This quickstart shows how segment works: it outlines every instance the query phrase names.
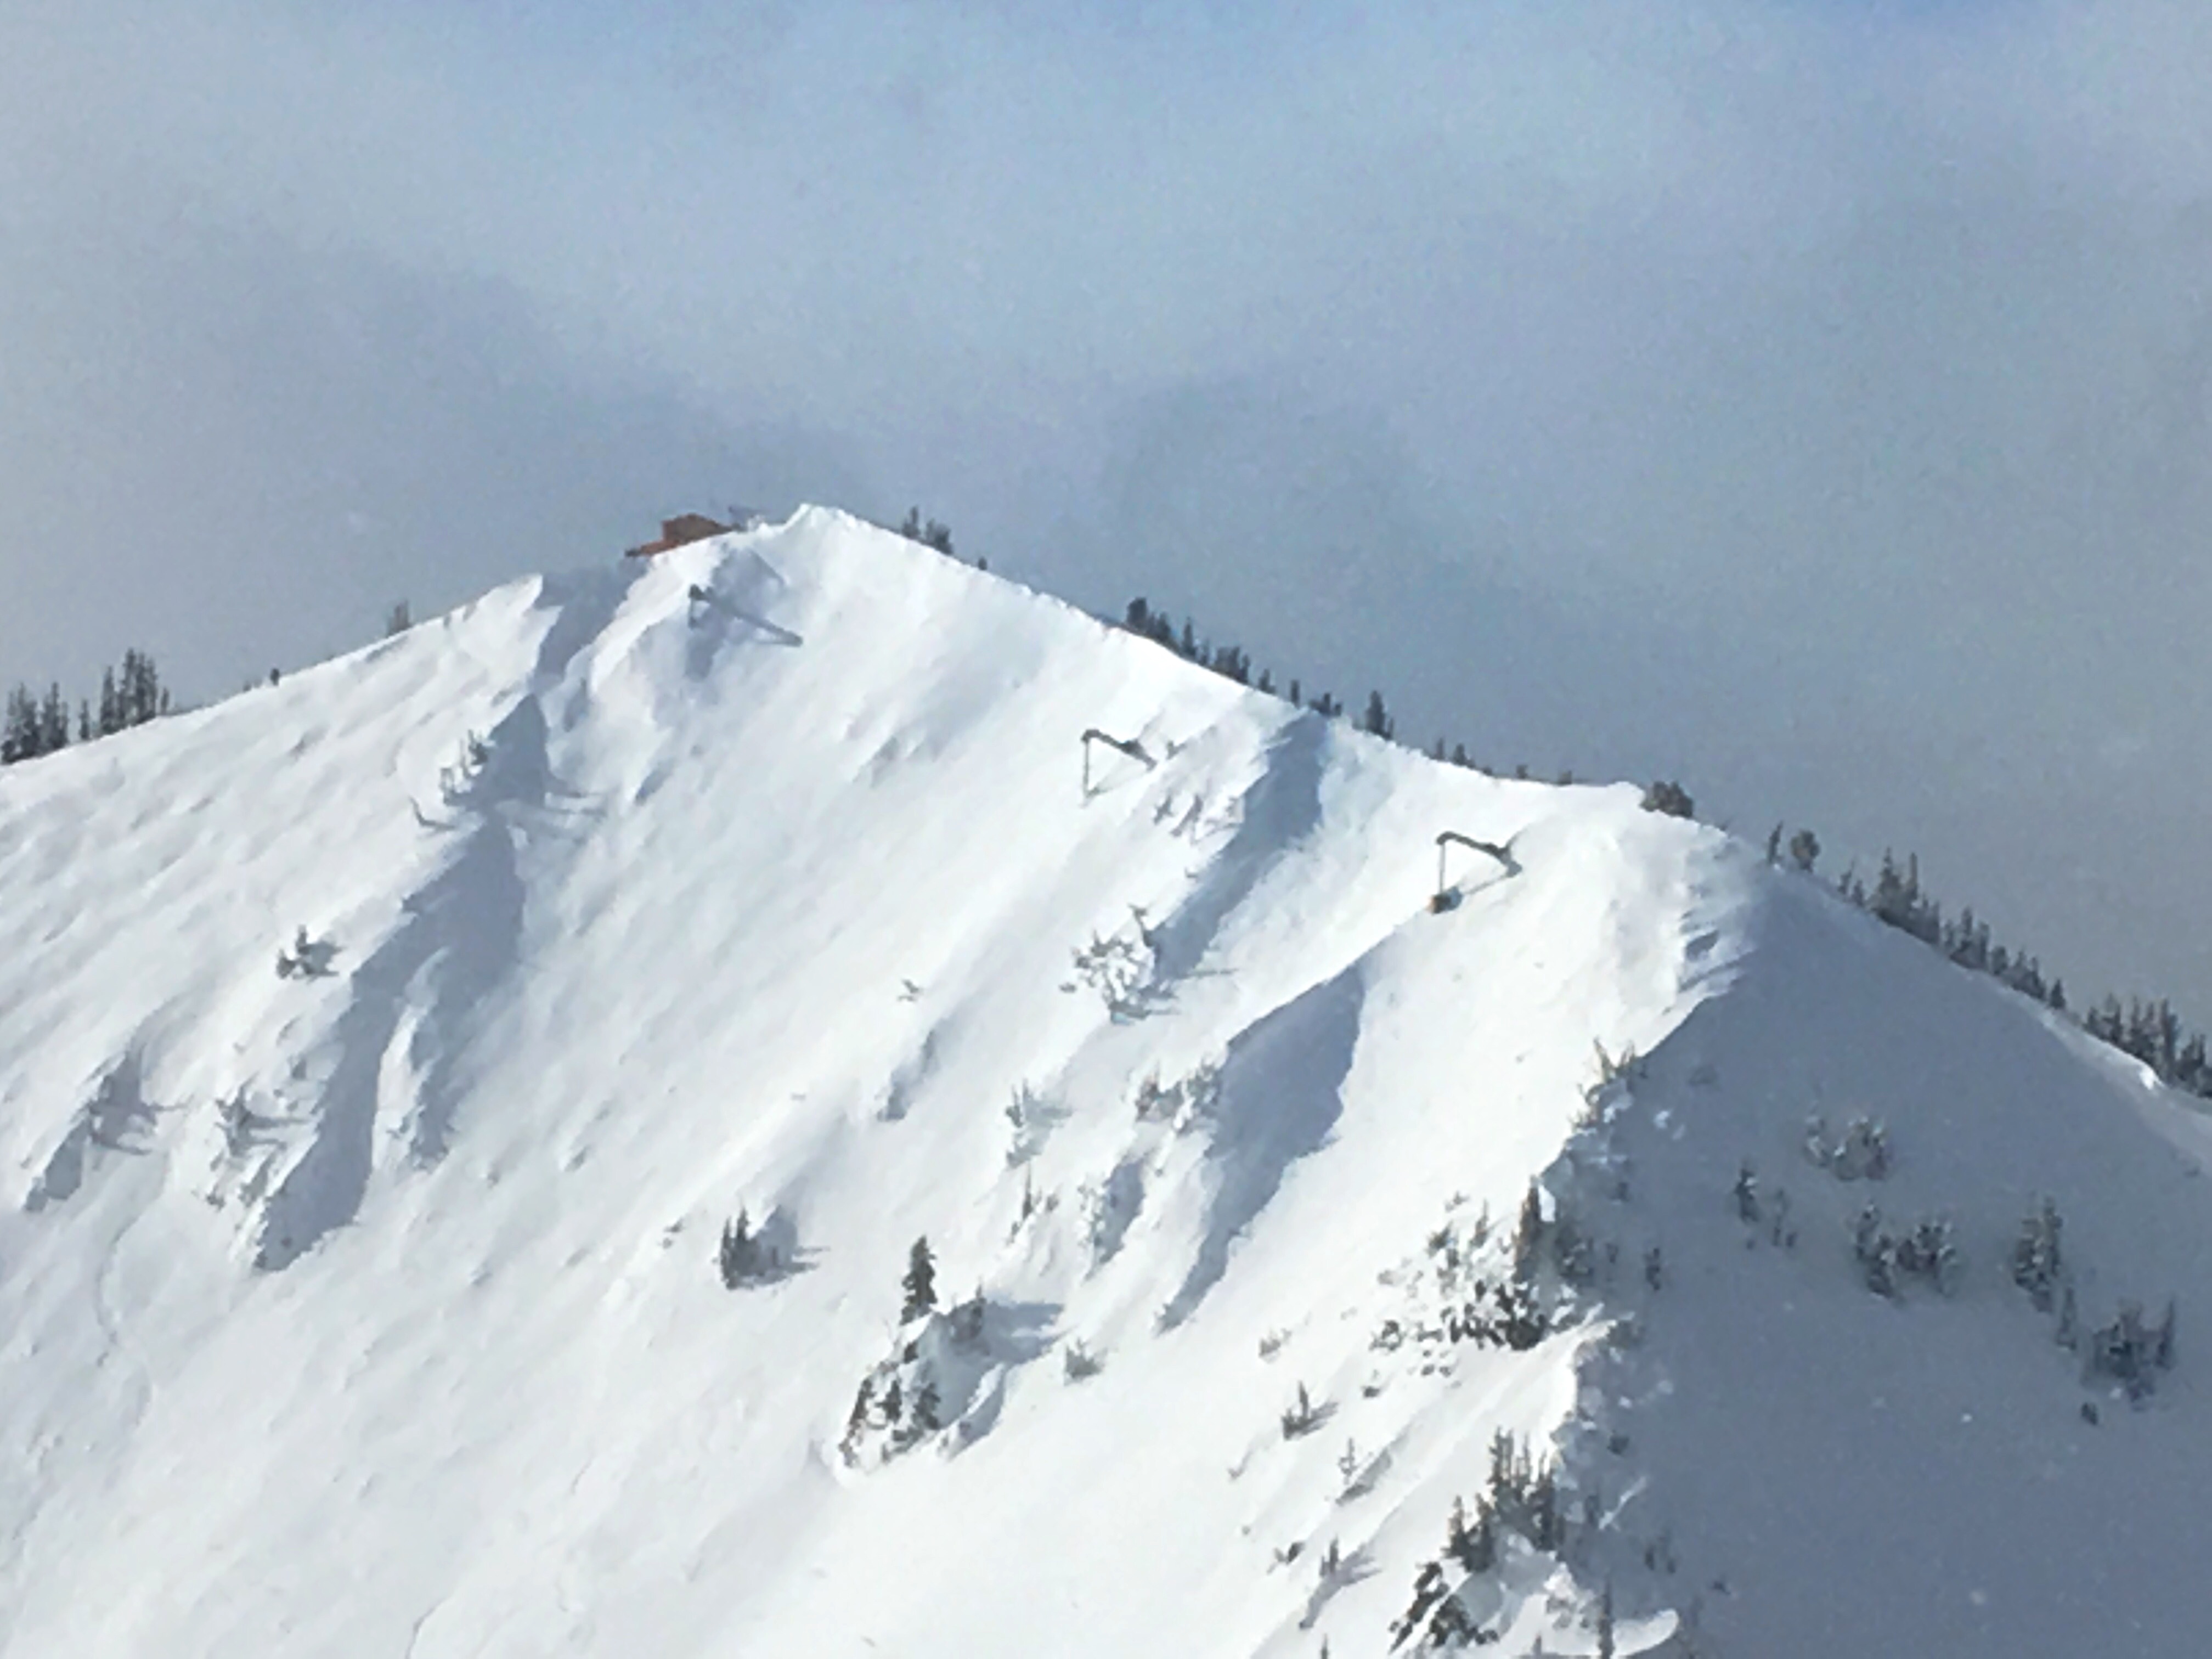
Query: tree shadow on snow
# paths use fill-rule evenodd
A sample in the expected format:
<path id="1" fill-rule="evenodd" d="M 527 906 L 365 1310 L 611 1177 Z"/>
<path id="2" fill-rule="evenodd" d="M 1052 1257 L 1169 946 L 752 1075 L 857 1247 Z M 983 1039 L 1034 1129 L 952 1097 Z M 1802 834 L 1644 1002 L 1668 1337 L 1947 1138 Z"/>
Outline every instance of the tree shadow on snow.
<path id="1" fill-rule="evenodd" d="M 1283 851 L 1307 837 L 1321 820 L 1320 793 L 1330 721 L 1308 710 L 1288 721 L 1272 740 L 1261 774 L 1242 798 L 1237 822 L 1228 843 L 1212 861 L 1200 884 L 1153 933 L 1159 979 L 1170 981 L 1188 976 L 1198 966 L 1224 921 L 1250 895 Z"/>
<path id="2" fill-rule="evenodd" d="M 801 1244 L 794 1216 L 779 1206 L 770 1210 L 750 1232 L 750 1249 L 744 1251 L 743 1263 L 731 1288 L 755 1289 L 773 1286 L 813 1272 L 824 1253 L 820 1248 Z"/>
<path id="3" fill-rule="evenodd" d="M 1320 1582 L 1310 1594 L 1298 1627 L 1302 1630 L 1311 1629 L 1331 1598 L 1340 1591 L 1375 1576 L 1379 1570 L 1370 1550 L 1363 1547 L 1341 1558 L 1333 1569 L 1322 1570 Z"/>
<path id="4" fill-rule="evenodd" d="M 1185 1280 L 1158 1317 L 1163 1330 L 1181 1325 L 1225 1272 L 1232 1244 L 1275 1196 L 1291 1164 L 1326 1146 L 1342 1111 L 1340 1091 L 1356 1048 L 1364 988 L 1362 970 L 1356 965 L 1264 1017 L 1231 1042 L 1223 1065 L 1206 1164 L 1212 1182 L 1205 1232 Z"/>
<path id="5" fill-rule="evenodd" d="M 440 871 L 404 902 L 401 922 L 351 975 L 349 1001 L 333 1030 L 335 1060 L 313 1112 L 311 1137 L 266 1200 L 255 1263 L 262 1271 L 280 1271 L 356 1215 L 371 1176 L 386 1052 L 404 1042 L 413 1091 L 399 1106 L 408 1155 L 419 1168 L 442 1161 L 452 1143 L 475 1012 L 514 968 L 526 900 L 513 828 L 501 811 L 479 812 Z M 547 720 L 536 698 L 526 698 L 494 729 L 480 780 L 488 795 L 515 807 L 538 806 L 549 781 Z"/>
<path id="6" fill-rule="evenodd" d="M 956 1423 L 945 1450 L 954 1455 L 990 1433 L 1002 1413 L 1007 1381 L 1014 1370 L 1039 1358 L 1054 1345 L 1054 1328 L 1062 1309 L 1057 1304 L 1036 1303 L 987 1303 L 981 1343 L 992 1367 L 978 1384 L 975 1398 Z"/>
<path id="7" fill-rule="evenodd" d="M 100 1149 L 138 1157 L 152 1151 L 151 1137 L 161 1108 L 146 1100 L 143 1091 L 142 1062 L 135 1050 L 127 1051 L 101 1079 L 92 1098 L 78 1108 L 64 1136 L 47 1158 L 25 1200 L 24 1209 L 33 1213 L 73 1197 L 84 1183 L 93 1152 Z"/>

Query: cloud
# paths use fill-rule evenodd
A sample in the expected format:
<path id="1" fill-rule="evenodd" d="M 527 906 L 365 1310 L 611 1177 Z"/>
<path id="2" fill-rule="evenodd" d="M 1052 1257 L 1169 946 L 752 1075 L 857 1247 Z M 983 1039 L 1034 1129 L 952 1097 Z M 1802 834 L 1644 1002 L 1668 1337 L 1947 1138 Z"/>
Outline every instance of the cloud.
<path id="1" fill-rule="evenodd" d="M 810 489 L 866 489 L 865 471 L 836 438 L 787 425 L 722 418 L 669 383 L 632 377 L 548 333 L 507 283 L 402 268 L 362 250 L 310 252 L 263 228 L 210 217 L 149 240 L 50 220 L 60 242 L 20 243 L 0 261 L 12 347 L 0 368 L 0 404 L 13 413 L 0 458 L 14 529 L 0 562 L 13 603 L 0 610 L 0 647 L 13 674 L 79 687 L 133 642 L 150 648 L 189 696 L 218 695 L 273 664 L 295 665 L 361 644 L 403 596 L 423 614 L 528 570 L 593 562 L 639 538 L 665 502 L 720 507 L 752 487 L 792 501 Z"/>
<path id="2" fill-rule="evenodd" d="M 2212 895 L 2183 870 L 2201 805 L 2186 779 L 2212 514 L 2212 13 L 2163 0 L 1511 5 L 951 5 L 948 0 L 625 10 L 605 5 L 337 8 L 26 1 L 0 27 L 1 479 L 21 524 L 0 642 L 9 672 L 70 674 L 131 636 L 224 672 L 347 641 L 402 588 L 424 605 L 515 570 L 594 556 L 667 504 L 813 495 L 888 514 L 915 501 L 953 522 L 963 548 L 1106 608 L 1141 590 L 1350 697 L 1382 677 L 1410 730 L 1449 732 L 1501 763 L 1683 775 L 1722 811 L 1814 817 L 1832 844 L 1917 844 L 1938 882 L 2099 978 L 2188 981 L 2212 1016 L 2212 969 L 2172 916 Z M 2132 898 L 2080 875 L 2112 848 L 2178 872 Z"/>

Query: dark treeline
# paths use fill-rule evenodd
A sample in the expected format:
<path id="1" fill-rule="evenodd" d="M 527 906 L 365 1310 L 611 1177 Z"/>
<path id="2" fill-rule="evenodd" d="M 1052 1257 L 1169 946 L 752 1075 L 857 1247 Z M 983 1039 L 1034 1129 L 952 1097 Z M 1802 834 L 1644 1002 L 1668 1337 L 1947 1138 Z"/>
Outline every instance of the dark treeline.
<path id="1" fill-rule="evenodd" d="M 1179 629 L 1168 614 L 1153 611 L 1143 597 L 1130 600 L 1123 623 L 1128 631 L 1152 640 L 1189 660 L 1236 682 L 1310 708 L 1327 718 L 1342 718 L 1346 708 L 1325 690 L 1309 701 L 1303 696 L 1300 681 L 1292 678 L 1285 690 L 1279 692 L 1271 671 L 1262 669 L 1255 676 L 1249 653 L 1234 644 L 1217 644 L 1200 638 L 1191 619 L 1185 618 Z M 1389 740 L 1395 740 L 1396 726 L 1378 690 L 1370 692 L 1358 729 Z M 1474 767 L 1462 744 L 1449 757 L 1452 763 Z M 1434 751 L 1434 758 L 1446 759 L 1440 738 Z"/>
<path id="2" fill-rule="evenodd" d="M 149 654 L 135 649 L 126 651 L 119 668 L 105 669 L 97 704 L 82 698 L 77 707 L 73 738 L 82 743 L 150 721 L 171 712 L 170 694 L 161 684 L 155 661 Z M 58 683 L 50 686 L 43 696 L 20 683 L 8 695 L 3 724 L 0 722 L 0 763 L 11 763 L 59 750 L 73 741 L 70 708 Z"/>
<path id="3" fill-rule="evenodd" d="M 1304 696 L 1300 681 L 1294 678 L 1279 691 L 1271 671 L 1262 668 L 1255 675 L 1251 658 L 1240 646 L 1210 641 L 1199 635 L 1193 621 L 1186 617 L 1179 626 L 1169 614 L 1153 610 L 1143 597 L 1130 600 L 1123 622 L 1124 628 L 1231 680 L 1285 699 L 1328 718 L 1345 718 L 1346 708 L 1326 689 L 1310 699 Z M 1397 741 L 1397 724 L 1380 690 L 1370 690 L 1357 725 L 1358 730 L 1389 741 Z M 1643 803 L 1649 810 L 1686 817 L 1695 816 L 1691 798 L 1677 783 L 1661 781 L 1651 785 Z M 1437 737 L 1425 751 L 1431 759 L 1497 776 L 1506 776 L 1474 759 L 1465 744 Z M 1518 781 L 1528 781 L 1532 775 L 1526 763 L 1516 765 L 1509 775 Z M 1576 778 L 1571 770 L 1558 773 L 1556 782 L 1571 786 Z"/>
<path id="4" fill-rule="evenodd" d="M 2068 1007 L 2062 981 L 2054 976 L 2046 981 L 2037 957 L 1992 943 L 1988 924 L 1977 919 L 1971 907 L 1964 908 L 1955 918 L 1946 920 L 1941 904 L 1922 889 L 1917 855 L 1909 856 L 1901 866 L 1887 850 L 1871 891 L 1854 872 L 1847 872 L 1838 885 L 1843 896 L 1888 925 L 1921 939 L 1960 965 L 1993 976 L 2018 991 L 2063 1012 Z"/>
<path id="5" fill-rule="evenodd" d="M 2212 1097 L 2212 1064 L 2208 1064 L 2207 1039 L 2200 1031 L 2185 1035 L 2179 1020 L 2166 999 L 2154 1002 L 2131 998 L 2124 1008 L 2117 996 L 2107 996 L 2102 1003 L 2084 1011 L 2081 1022 L 2089 1034 L 2148 1064 L 2163 1080 L 2203 1097 Z"/>
<path id="6" fill-rule="evenodd" d="M 1851 869 L 1834 884 L 1841 896 L 1890 926 L 1918 939 L 1960 966 L 1990 976 L 2063 1014 L 2070 1013 L 2063 982 L 2055 975 L 2046 978 L 2037 957 L 1992 942 L 1990 927 L 1967 906 L 1948 919 L 1940 902 L 1922 887 L 1917 855 L 1909 855 L 1902 864 L 1887 850 L 1871 888 Z M 2187 1031 L 2168 1000 L 2108 996 L 2075 1017 L 2087 1033 L 2145 1063 L 2163 1082 L 2203 1097 L 2212 1097 L 2212 1059 L 2204 1034 Z M 1800 850 L 1811 832 L 1801 831 L 1791 849 L 1797 866 L 1810 873 L 1813 860 Z M 1767 842 L 1769 862 L 1778 862 L 1779 825 Z"/>
<path id="7" fill-rule="evenodd" d="M 951 532 L 949 526 L 933 518 L 925 520 L 919 507 L 913 507 L 896 529 L 897 533 L 914 542 L 930 547 L 948 557 L 956 557 Z M 988 568 L 979 562 L 979 568 Z"/>
<path id="8" fill-rule="evenodd" d="M 1968 907 L 1947 919 L 1941 904 L 1921 886 L 1917 854 L 1900 864 L 1887 851 L 1871 890 L 1852 869 L 1834 884 L 1840 896 L 1887 923 L 1922 940 L 1960 966 L 1988 975 L 2062 1013 L 2070 1013 L 2063 985 L 2056 975 L 2046 978 L 2038 957 L 1992 941 L 1990 927 Z M 2212 1098 L 2212 1057 L 2205 1035 L 2185 1031 L 2168 1000 L 2109 997 L 2076 1016 L 2083 1030 L 2149 1066 L 2163 1081 L 2204 1097 Z M 1188 617 L 1179 623 L 1140 597 L 1129 601 L 1124 620 L 1126 629 L 1225 678 L 1332 717 L 1342 717 L 1345 708 L 1328 690 L 1306 700 L 1296 678 L 1280 693 L 1269 670 L 1255 671 L 1249 653 L 1237 645 L 1209 641 Z M 1686 818 L 1694 817 L 1694 802 L 1679 783 L 1662 780 L 1649 786 L 1642 802 L 1647 810 Z M 1813 831 L 1800 828 L 1785 843 L 1788 862 L 1803 873 L 1814 874 L 1821 848 Z M 1397 728 L 1380 690 L 1370 692 L 1358 729 L 1394 742 Z M 1470 758 L 1466 746 L 1437 738 L 1426 752 L 1432 758 L 1499 776 Z M 1780 866 L 1786 854 L 1781 825 L 1766 844 L 1768 862 Z M 1511 775 L 1524 781 L 1531 775 L 1524 763 Z M 1572 783 L 1572 772 L 1561 772 L 1559 782 Z"/>

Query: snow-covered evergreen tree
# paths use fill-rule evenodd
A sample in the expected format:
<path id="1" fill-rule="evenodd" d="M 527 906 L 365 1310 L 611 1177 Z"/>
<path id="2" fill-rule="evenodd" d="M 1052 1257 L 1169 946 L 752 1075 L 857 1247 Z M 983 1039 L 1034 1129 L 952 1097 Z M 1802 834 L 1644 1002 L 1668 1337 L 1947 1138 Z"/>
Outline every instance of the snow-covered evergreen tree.
<path id="1" fill-rule="evenodd" d="M 902 1324 L 910 1322 L 934 1309 L 937 1304 L 934 1260 L 926 1237 L 917 1237 L 910 1249 L 908 1265 L 902 1283 L 904 1297 L 900 1318 Z"/>

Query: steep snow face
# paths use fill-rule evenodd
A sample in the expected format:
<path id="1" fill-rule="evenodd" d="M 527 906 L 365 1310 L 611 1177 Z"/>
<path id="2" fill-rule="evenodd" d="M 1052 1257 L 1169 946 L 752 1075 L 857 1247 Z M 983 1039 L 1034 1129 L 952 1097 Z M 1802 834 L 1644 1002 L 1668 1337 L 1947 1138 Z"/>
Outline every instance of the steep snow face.
<path id="1" fill-rule="evenodd" d="M 1310 1655 L 1364 1656 L 1493 1638 L 1504 1652 L 2185 1653 L 2212 1608 L 2179 1559 L 2204 1452 L 2185 1342 L 2124 1400 L 2083 1371 L 2089 1331 L 2202 1281 L 2201 1121 L 2072 1036 L 1701 828 L 1639 812 L 1632 789 L 1553 789 L 1442 767 L 1192 667 L 1146 642 L 833 512 L 564 581 L 534 580 L 280 685 L 0 775 L 0 1650 L 9 1654 Z M 2039 1194 L 2060 1201 L 2076 1346 L 2011 1280 L 2013 1236 Z M 1957 1262 L 1876 1295 L 1852 1245 L 1951 1216 Z M 1883 1177 L 1806 1153 L 1811 1115 L 1884 1121 Z M 1447 848 L 1457 903 L 1431 907 L 1442 830 L 1505 849 Z M 1532 1454 L 1529 1480 L 1490 1480 L 1498 1433 Z M 933 1310 L 901 1283 L 921 1237 L 934 1262 Z M 1495 1535 L 1446 1550 L 1455 1499 Z"/>
<path id="2" fill-rule="evenodd" d="M 2212 1263 L 2203 1170 L 2212 1140 L 2200 1107 L 2037 1005 L 1954 968 L 1804 882 L 1775 881 L 1758 911 L 1753 972 L 1693 1012 L 1643 1068 L 1608 1139 L 1612 1165 L 1633 1170 L 1632 1204 L 1613 1206 L 1624 1233 L 1663 1240 L 1668 1282 L 1644 1303 L 1640 1343 L 1586 1371 L 1583 1414 L 1628 1443 L 1622 1460 L 1648 1495 L 1625 1506 L 1607 1553 L 1626 1576 L 1650 1540 L 1668 1534 L 1681 1592 L 1715 1653 L 2183 1656 L 2205 1651 L 2212 1611 L 2196 1524 L 2212 1468 L 2196 1333 Z M 2045 1298 L 2030 1294 L 2022 1224 L 2048 1202 L 2061 1220 L 2058 1267 Z M 1887 1123 L 1878 1180 L 1833 1153 L 1860 1115 Z M 1934 1221 L 1956 1253 L 1941 1275 L 1883 1252 Z M 2128 1303 L 2142 1307 L 2150 1356 L 2139 1374 L 2115 1346 Z M 2170 1351 L 2156 1352 L 2171 1299 L 2179 1299 Z"/>

